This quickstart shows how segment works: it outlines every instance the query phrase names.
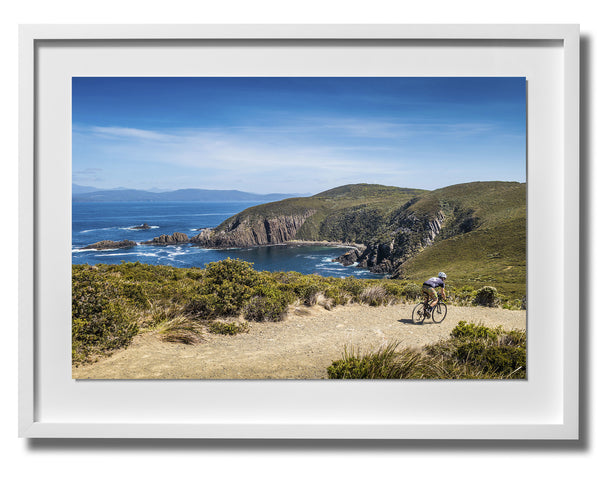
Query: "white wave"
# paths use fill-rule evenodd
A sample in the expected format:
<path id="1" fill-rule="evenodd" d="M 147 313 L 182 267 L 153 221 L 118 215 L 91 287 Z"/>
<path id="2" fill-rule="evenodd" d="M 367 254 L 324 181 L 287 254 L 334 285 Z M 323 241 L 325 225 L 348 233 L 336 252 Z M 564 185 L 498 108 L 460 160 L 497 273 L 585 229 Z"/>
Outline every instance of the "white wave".
<path id="1" fill-rule="evenodd" d="M 118 250 L 117 248 L 105 249 L 95 249 L 89 248 L 87 249 L 81 248 L 77 249 L 72 249 L 72 253 L 77 253 L 92 252 L 96 252 L 100 251 L 105 252 Z"/>
<path id="2" fill-rule="evenodd" d="M 337 264 L 340 267 L 336 267 L 336 262 L 332 262 L 331 260 L 326 260 L 328 261 L 321 262 L 315 265 L 334 269 L 340 269 L 347 268 L 340 264 Z"/>
<path id="3" fill-rule="evenodd" d="M 89 229 L 80 231 L 79 233 L 86 233 L 98 231 L 105 231 L 116 230 L 120 227 L 116 227 L 112 226 L 114 227 L 109 227 L 94 229 Z"/>
<path id="4" fill-rule="evenodd" d="M 151 257 L 155 257 L 159 256 L 155 253 L 151 252 L 118 252 L 120 253 L 106 254 L 101 254 L 96 256 L 99 257 L 103 257 L 122 256 L 132 256 Z"/>
<path id="5" fill-rule="evenodd" d="M 116 227 L 117 229 L 122 230 L 128 230 L 132 231 L 143 230 L 148 230 L 146 229 L 142 229 L 137 227 L 139 226 L 133 226 L 129 227 Z M 161 227 L 159 226 L 151 225 L 148 229 L 157 229 Z"/>

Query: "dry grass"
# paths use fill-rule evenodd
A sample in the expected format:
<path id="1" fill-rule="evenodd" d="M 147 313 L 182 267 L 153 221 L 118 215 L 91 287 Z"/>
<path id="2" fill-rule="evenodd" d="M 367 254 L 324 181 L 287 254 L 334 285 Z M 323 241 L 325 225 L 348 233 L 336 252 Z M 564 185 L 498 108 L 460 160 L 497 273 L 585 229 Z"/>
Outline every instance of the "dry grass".
<path id="1" fill-rule="evenodd" d="M 163 341 L 190 344 L 195 344 L 202 340 L 203 326 L 198 322 L 183 316 L 177 316 L 158 325 L 157 324 L 156 330 L 160 335 Z"/>

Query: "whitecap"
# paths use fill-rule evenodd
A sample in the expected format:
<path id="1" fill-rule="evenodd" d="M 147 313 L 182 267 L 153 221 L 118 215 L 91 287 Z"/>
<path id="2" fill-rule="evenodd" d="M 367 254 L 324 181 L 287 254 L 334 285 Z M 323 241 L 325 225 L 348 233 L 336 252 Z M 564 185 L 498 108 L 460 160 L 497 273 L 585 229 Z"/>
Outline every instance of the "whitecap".
<path id="1" fill-rule="evenodd" d="M 127 230 L 131 231 L 144 230 L 148 230 L 139 228 L 139 226 L 131 226 L 129 227 L 116 227 L 120 230 Z M 161 227 L 159 226 L 151 225 L 148 229 L 157 229 Z"/>
<path id="2" fill-rule="evenodd" d="M 120 228 L 118 227 L 113 226 L 111 227 L 100 228 L 94 229 L 89 229 L 80 231 L 79 233 L 86 233 L 98 231 L 103 231 L 116 230 Z"/>

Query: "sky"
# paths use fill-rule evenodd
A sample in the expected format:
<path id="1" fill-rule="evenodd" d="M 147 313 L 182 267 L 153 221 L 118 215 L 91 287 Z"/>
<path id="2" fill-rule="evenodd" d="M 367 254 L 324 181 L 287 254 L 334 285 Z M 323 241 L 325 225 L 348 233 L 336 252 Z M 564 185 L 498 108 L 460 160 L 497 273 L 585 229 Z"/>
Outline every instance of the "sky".
<path id="1" fill-rule="evenodd" d="M 430 190 L 459 183 L 495 180 L 524 182 L 526 178 L 526 82 L 524 77 L 139 77 L 73 77 L 72 82 L 72 161 L 73 183 L 100 188 L 123 188 L 173 190 L 184 188 L 233 189 L 256 193 L 285 193 L 314 194 L 343 184 L 372 183 Z"/>

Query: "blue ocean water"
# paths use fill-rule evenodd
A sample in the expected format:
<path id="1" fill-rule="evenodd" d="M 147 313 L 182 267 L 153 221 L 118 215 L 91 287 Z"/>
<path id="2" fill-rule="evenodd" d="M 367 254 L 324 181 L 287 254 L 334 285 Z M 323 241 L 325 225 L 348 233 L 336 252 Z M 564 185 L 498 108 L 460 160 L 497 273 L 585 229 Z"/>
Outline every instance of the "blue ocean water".
<path id="1" fill-rule="evenodd" d="M 191 245 L 159 246 L 139 245 L 142 241 L 150 240 L 162 234 L 185 233 L 190 237 L 196 234 L 198 229 L 216 226 L 229 217 L 257 203 L 245 202 L 73 202 L 72 207 L 72 263 L 77 264 L 118 264 L 123 261 L 180 267 L 203 267 L 207 263 L 235 257 L 253 263 L 256 270 L 279 271 L 295 271 L 305 274 L 319 274 L 323 276 L 369 278 L 382 278 L 366 270 L 353 267 L 346 267 L 331 260 L 345 252 L 348 248 L 312 245 L 287 246 L 283 245 L 218 250 L 201 248 Z M 103 250 L 79 250 L 83 247 L 102 240 L 112 240 L 117 241 L 126 239 L 138 242 L 137 246 L 127 249 Z M 147 230 L 137 230 L 132 227 L 146 223 L 152 228 Z"/>

